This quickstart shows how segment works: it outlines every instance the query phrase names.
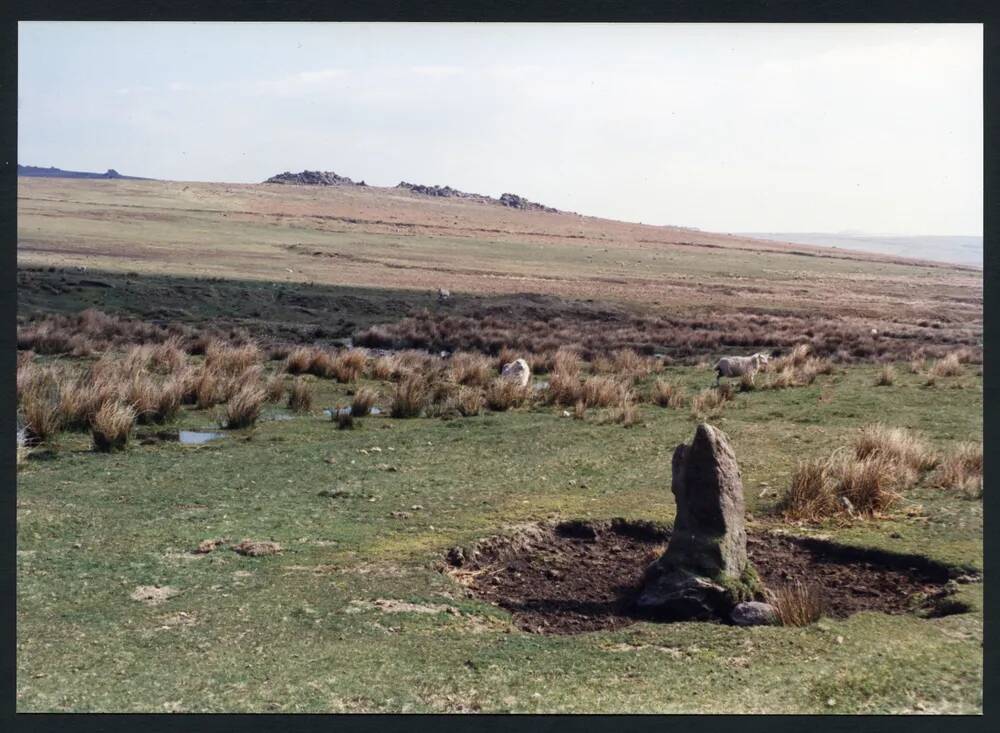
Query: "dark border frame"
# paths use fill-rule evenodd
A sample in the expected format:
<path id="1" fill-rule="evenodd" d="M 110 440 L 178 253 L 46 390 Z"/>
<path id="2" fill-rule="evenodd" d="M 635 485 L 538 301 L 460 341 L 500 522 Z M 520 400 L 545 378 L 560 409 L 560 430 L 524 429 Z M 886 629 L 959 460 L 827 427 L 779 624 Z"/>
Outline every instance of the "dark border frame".
<path id="1" fill-rule="evenodd" d="M 5 112 L 0 127 L 0 226 L 5 244 L 0 250 L 0 305 L 4 318 L 0 349 L 6 367 L 0 369 L 0 421 L 5 436 L 13 435 L 15 417 L 16 287 L 17 20 L 389 21 L 542 22 L 959 22 L 984 24 L 984 437 L 986 484 L 992 483 L 1000 400 L 994 344 L 1000 343 L 997 276 L 1000 252 L 990 250 L 1000 218 L 1000 208 L 994 199 L 1000 171 L 993 142 L 1000 137 L 1000 112 L 994 93 L 1000 36 L 997 30 L 998 4 L 980 0 L 813 0 L 674 0 L 670 3 L 585 0 L 578 2 L 539 2 L 483 0 L 353 0 L 335 3 L 318 0 L 100 0 L 88 3 L 70 0 L 15 0 L 0 11 L 0 101 Z M 1000 694 L 995 617 L 1000 586 L 987 579 L 984 588 L 984 715 L 951 717 L 871 716 L 840 716 L 540 715 L 536 716 L 364 715 L 249 715 L 15 714 L 16 590 L 16 473 L 13 440 L 0 443 L 0 714 L 17 730 L 147 730 L 320 730 L 334 728 L 365 731 L 477 729 L 490 732 L 514 725 L 533 730 L 658 730 L 675 725 L 690 730 L 711 730 L 738 726 L 747 731 L 799 731 L 807 726 L 825 731 L 933 731 L 945 726 L 955 730 L 988 730 L 997 726 Z M 989 535 L 989 521 L 984 539 L 984 577 L 996 568 L 998 541 Z M 1000 484 L 985 491 L 984 516 L 988 520 L 1000 512 Z"/>

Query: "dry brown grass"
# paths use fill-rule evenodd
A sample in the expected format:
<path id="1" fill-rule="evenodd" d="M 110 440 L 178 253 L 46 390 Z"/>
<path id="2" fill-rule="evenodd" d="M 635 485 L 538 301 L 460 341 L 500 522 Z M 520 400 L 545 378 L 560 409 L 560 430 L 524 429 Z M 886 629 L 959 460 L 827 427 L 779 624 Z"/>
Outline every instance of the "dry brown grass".
<path id="1" fill-rule="evenodd" d="M 726 403 L 732 400 L 734 393 L 734 388 L 727 383 L 714 388 L 705 388 L 691 398 L 691 412 L 692 416 L 699 418 L 715 414 L 724 407 Z"/>
<path id="2" fill-rule="evenodd" d="M 579 420 L 583 420 L 586 418 L 587 406 L 583 400 L 578 400 L 574 405 L 572 415 L 573 419 Z"/>
<path id="3" fill-rule="evenodd" d="M 347 383 L 356 381 L 362 374 L 366 365 L 367 358 L 364 351 L 357 349 L 349 349 L 338 353 L 332 358 L 330 366 L 330 373 L 338 382 Z"/>
<path id="4" fill-rule="evenodd" d="M 804 583 L 800 581 L 795 581 L 767 591 L 767 599 L 775 607 L 779 623 L 784 626 L 804 627 L 818 621 L 824 610 L 824 603 L 820 588 L 816 585 Z"/>
<path id="5" fill-rule="evenodd" d="M 254 425 L 259 417 L 266 399 L 266 393 L 263 387 L 257 382 L 250 382 L 244 384 L 235 392 L 226 404 L 224 412 L 224 427 L 231 429 L 237 429 L 246 428 Z"/>
<path id="6" fill-rule="evenodd" d="M 634 398 L 632 394 L 628 392 L 623 399 L 620 405 L 611 409 L 607 416 L 607 422 L 615 424 L 620 424 L 625 427 L 630 427 L 639 423 L 639 412 L 634 402 Z"/>
<path id="7" fill-rule="evenodd" d="M 390 404 L 390 415 L 394 418 L 405 418 L 418 417 L 426 406 L 428 397 L 428 385 L 421 377 L 414 375 L 409 375 L 396 384 Z"/>
<path id="8" fill-rule="evenodd" d="M 271 376 L 265 383 L 265 389 L 267 402 L 274 404 L 279 403 L 283 398 L 285 394 L 285 382 L 283 374 L 278 373 Z"/>
<path id="9" fill-rule="evenodd" d="M 939 458 L 933 449 L 919 436 L 903 428 L 889 427 L 881 423 L 875 423 L 861 427 L 853 443 L 855 455 L 860 459 L 876 456 L 881 456 L 889 461 L 919 472 L 929 471 L 937 465 Z"/>
<path id="10" fill-rule="evenodd" d="M 215 370 L 224 375 L 238 375 L 250 368 L 263 362 L 264 355 L 260 347 L 254 341 L 240 346 L 231 346 L 215 339 L 207 346 L 205 354 L 205 365 L 209 368 Z"/>
<path id="11" fill-rule="evenodd" d="M 314 350 L 307 347 L 299 347 L 294 349 L 286 356 L 285 367 L 286 371 L 290 374 L 296 375 L 308 373 L 312 364 L 314 356 Z"/>
<path id="12" fill-rule="evenodd" d="M 346 430 L 353 429 L 355 425 L 354 415 L 349 410 L 343 410 L 339 407 L 335 409 L 332 418 L 333 422 L 335 423 L 338 430 Z"/>
<path id="13" fill-rule="evenodd" d="M 480 354 L 464 352 L 457 352 L 450 357 L 449 364 L 449 370 L 450 378 L 457 384 L 468 386 L 486 386 L 497 375 L 491 360 Z"/>
<path id="14" fill-rule="evenodd" d="M 603 407 L 622 406 L 629 396 L 630 392 L 627 385 L 617 379 L 606 376 L 592 376 L 585 378 L 581 386 L 578 399 L 582 399 L 588 407 Z"/>
<path id="15" fill-rule="evenodd" d="M 953 352 L 934 363 L 930 369 L 930 376 L 941 378 L 946 377 L 961 376 L 964 372 L 958 353 Z"/>
<path id="16" fill-rule="evenodd" d="M 198 409 L 207 409 L 226 401 L 224 392 L 225 386 L 224 381 L 215 370 L 203 365 L 200 370 L 193 373 L 189 381 L 185 380 L 185 392 L 187 397 L 193 387 L 194 403 Z"/>
<path id="17" fill-rule="evenodd" d="M 378 397 L 378 393 L 373 389 L 366 387 L 361 387 L 354 394 L 351 406 L 351 414 L 355 417 L 363 417 L 369 414 Z"/>
<path id="18" fill-rule="evenodd" d="M 117 384 L 92 379 L 88 374 L 74 378 L 65 378 L 59 386 L 59 410 L 62 417 L 64 428 L 72 430 L 87 430 L 95 414 L 104 402 L 118 397 L 120 391 Z"/>
<path id="19" fill-rule="evenodd" d="M 462 387 L 455 395 L 453 405 L 455 410 L 464 417 L 470 417 L 479 415 L 484 405 L 484 399 L 481 391 L 477 389 L 466 387 Z"/>
<path id="20" fill-rule="evenodd" d="M 982 443 L 964 442 L 957 444 L 951 449 L 945 453 L 930 479 L 931 485 L 940 488 L 958 490 L 973 498 L 983 498 L 983 448 Z"/>
<path id="21" fill-rule="evenodd" d="M 299 376 L 294 379 L 289 387 L 287 404 L 288 408 L 297 413 L 307 413 L 311 410 L 313 403 L 313 392 L 311 386 L 303 377 Z"/>
<path id="22" fill-rule="evenodd" d="M 103 452 L 110 452 L 123 449 L 128 443 L 137 416 L 135 410 L 131 405 L 115 400 L 109 400 L 102 405 L 95 414 L 91 427 L 92 442 L 95 450 Z"/>
<path id="23" fill-rule="evenodd" d="M 152 347 L 148 364 L 149 368 L 163 374 L 177 374 L 182 372 L 187 364 L 187 355 L 183 347 L 181 339 L 175 335 L 161 343 Z"/>
<path id="24" fill-rule="evenodd" d="M 650 395 L 650 401 L 659 406 L 668 408 L 679 409 L 684 406 L 685 400 L 682 390 L 679 386 L 669 381 L 662 379 L 658 379 L 652 384 Z"/>
<path id="25" fill-rule="evenodd" d="M 532 393 L 530 385 L 522 386 L 512 379 L 496 378 L 486 388 L 484 396 L 486 407 L 493 411 L 503 411 L 522 406 L 530 397 Z"/>
<path id="26" fill-rule="evenodd" d="M 876 375 L 875 386 L 890 386 L 895 383 L 897 376 L 896 370 L 894 366 L 890 364 L 884 364 Z"/>
<path id="27" fill-rule="evenodd" d="M 59 388 L 60 376 L 56 370 L 31 364 L 19 373 L 19 410 L 23 419 L 26 437 L 29 444 L 40 442 L 50 442 L 63 427 L 63 416 L 60 410 L 60 392 Z"/>
<path id="28" fill-rule="evenodd" d="M 370 367 L 370 373 L 373 378 L 383 381 L 391 381 L 399 375 L 399 365 L 397 360 L 392 356 L 382 356 L 374 360 Z"/>

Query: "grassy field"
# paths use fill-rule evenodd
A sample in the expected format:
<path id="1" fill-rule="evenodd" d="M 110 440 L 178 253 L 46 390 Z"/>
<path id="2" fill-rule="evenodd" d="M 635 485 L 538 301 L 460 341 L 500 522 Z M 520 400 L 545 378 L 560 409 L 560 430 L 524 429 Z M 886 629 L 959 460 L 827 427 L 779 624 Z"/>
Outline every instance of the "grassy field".
<path id="1" fill-rule="evenodd" d="M 691 439 L 699 417 L 640 400 L 635 425 L 611 423 L 614 408 L 590 408 L 583 420 L 571 419 L 572 405 L 533 405 L 470 417 L 360 418 L 352 430 L 339 430 L 323 409 L 347 404 L 360 386 L 376 388 L 383 411 L 394 386 L 366 375 L 357 384 L 305 376 L 316 397 L 305 415 L 270 404 L 256 425 L 197 446 L 178 443 L 178 430 L 219 430 L 220 408 L 185 407 L 166 425 L 141 426 L 125 452 L 95 452 L 88 432 L 65 431 L 32 451 L 18 473 L 17 707 L 18 711 L 976 713 L 982 710 L 983 583 L 962 582 L 954 597 L 965 611 L 936 618 L 866 612 L 807 625 L 742 628 L 714 623 L 635 623 L 622 628 L 566 636 L 523 631 L 508 612 L 472 595 L 441 565 L 449 549 L 545 520 L 628 518 L 671 524 L 670 459 L 675 445 Z M 18 189 L 18 337 L 50 316 L 94 308 L 151 323 L 288 347 L 300 344 L 332 347 L 378 326 L 390 338 L 412 335 L 441 348 L 465 348 L 479 336 L 495 360 L 499 345 L 537 343 L 541 359 L 559 342 L 580 342 L 596 367 L 609 344 L 668 356 L 633 386 L 643 396 L 656 378 L 671 379 L 689 398 L 715 381 L 708 363 L 727 352 L 810 343 L 831 368 L 803 386 L 741 392 L 708 418 L 729 435 L 742 471 L 751 532 L 779 532 L 928 558 L 968 577 L 983 569 L 983 502 L 965 491 L 936 487 L 926 474 L 884 513 L 793 522 L 776 509 L 798 462 L 847 448 L 861 427 L 878 421 L 918 433 L 938 453 L 982 440 L 982 272 L 726 236 L 420 197 L 387 189 L 328 189 L 163 182 L 20 179 Z M 938 357 L 958 348 L 970 356 L 952 375 L 929 380 L 930 361 L 914 374 L 910 356 Z M 57 347 L 38 350 L 33 363 L 79 369 L 95 360 Z M 278 542 L 282 552 L 253 558 L 229 549 L 243 539 Z M 876 387 L 884 363 L 894 362 L 895 379 Z M 225 539 L 212 553 L 194 553 L 200 542 Z M 447 304 L 436 303 L 437 287 L 453 291 Z"/>
<path id="2" fill-rule="evenodd" d="M 315 414 L 262 423 L 205 445 L 136 444 L 120 455 L 93 454 L 86 435 L 63 434 L 54 456 L 41 452 L 19 476 L 18 710 L 127 711 L 306 711 L 843 712 L 975 712 L 981 708 L 981 585 L 963 585 L 960 598 L 973 604 L 973 612 L 934 619 L 865 613 L 804 628 L 739 628 L 708 624 L 637 624 L 621 630 L 555 638 L 517 631 L 505 612 L 472 598 L 435 567 L 448 549 L 535 519 L 622 517 L 670 522 L 674 509 L 669 489 L 671 449 L 694 432 L 689 412 L 643 405 L 640 424 L 630 428 L 569 419 L 558 409 L 538 408 L 455 420 L 364 418 L 357 429 L 339 432 L 319 408 L 347 402 L 347 386 L 318 379 Z M 742 467 L 752 528 L 785 527 L 769 510 L 775 498 L 758 499 L 762 486 L 784 487 L 795 458 L 826 454 L 873 417 L 921 431 L 942 449 L 957 440 L 981 440 L 981 378 L 953 377 L 928 390 L 911 374 L 889 387 L 873 387 L 875 368 L 850 366 L 807 387 L 739 395 L 714 421 L 731 436 Z M 982 567 L 982 503 L 941 490 L 918 486 L 887 519 L 791 528 L 797 532 L 927 557 L 971 569 Z M 279 556 L 242 557 L 228 550 L 192 555 L 200 540 L 214 538 L 275 540 L 285 549 Z M 130 599 L 137 586 L 173 587 L 178 593 L 156 606 Z M 211 411 L 185 411 L 176 428 L 212 428 Z M 692 388 L 710 381 L 709 372 L 686 367 L 670 375 Z M 374 600 L 410 601 L 417 609 L 395 613 L 379 610 Z"/>

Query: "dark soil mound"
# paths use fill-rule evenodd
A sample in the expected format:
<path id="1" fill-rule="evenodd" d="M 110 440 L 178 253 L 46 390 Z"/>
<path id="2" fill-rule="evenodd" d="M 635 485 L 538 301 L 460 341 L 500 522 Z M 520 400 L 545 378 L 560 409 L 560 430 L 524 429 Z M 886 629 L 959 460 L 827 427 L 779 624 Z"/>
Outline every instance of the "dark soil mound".
<path id="1" fill-rule="evenodd" d="M 626 626 L 643 618 L 633 608 L 646 567 L 662 552 L 670 536 L 669 529 L 657 524 L 616 519 L 606 522 L 574 522 L 534 525 L 508 535 L 489 538 L 466 550 L 455 547 L 448 555 L 448 570 L 474 594 L 511 612 L 518 627 L 531 632 L 567 634 Z M 766 586 L 773 587 L 797 580 L 818 586 L 824 598 L 826 615 L 839 618 L 864 610 L 895 614 L 916 610 L 926 598 L 940 594 L 952 573 L 949 568 L 920 557 L 851 548 L 822 541 L 767 534 L 748 533 L 748 553 Z"/>

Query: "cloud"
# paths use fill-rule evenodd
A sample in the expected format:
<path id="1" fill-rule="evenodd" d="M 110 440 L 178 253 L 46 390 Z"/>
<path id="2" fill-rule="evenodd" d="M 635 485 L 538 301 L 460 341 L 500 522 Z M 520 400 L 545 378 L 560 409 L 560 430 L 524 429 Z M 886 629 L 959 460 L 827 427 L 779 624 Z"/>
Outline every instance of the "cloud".
<path id="1" fill-rule="evenodd" d="M 448 77 L 461 74 L 465 71 L 461 67 L 449 65 L 418 65 L 409 67 L 410 73 L 430 77 Z"/>

